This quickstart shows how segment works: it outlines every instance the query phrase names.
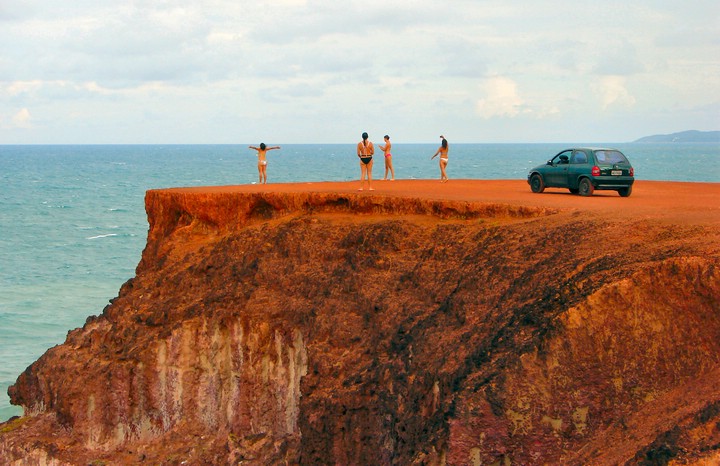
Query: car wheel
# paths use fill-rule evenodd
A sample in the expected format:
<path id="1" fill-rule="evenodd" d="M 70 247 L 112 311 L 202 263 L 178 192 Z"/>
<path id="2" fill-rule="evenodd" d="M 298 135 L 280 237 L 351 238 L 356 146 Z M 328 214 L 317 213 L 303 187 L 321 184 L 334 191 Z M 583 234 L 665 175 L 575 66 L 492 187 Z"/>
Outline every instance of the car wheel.
<path id="1" fill-rule="evenodd" d="M 544 182 L 542 178 L 538 173 L 532 175 L 530 181 L 530 185 L 532 192 L 537 193 L 541 193 L 544 191 L 545 187 Z"/>
<path id="2" fill-rule="evenodd" d="M 632 186 L 628 186 L 630 187 L 618 189 L 618 192 L 621 197 L 628 197 L 631 195 L 632 191 Z"/>
<path id="3" fill-rule="evenodd" d="M 580 180 L 578 191 L 581 196 L 590 196 L 594 193 L 594 188 L 591 182 L 588 178 L 584 178 Z"/>

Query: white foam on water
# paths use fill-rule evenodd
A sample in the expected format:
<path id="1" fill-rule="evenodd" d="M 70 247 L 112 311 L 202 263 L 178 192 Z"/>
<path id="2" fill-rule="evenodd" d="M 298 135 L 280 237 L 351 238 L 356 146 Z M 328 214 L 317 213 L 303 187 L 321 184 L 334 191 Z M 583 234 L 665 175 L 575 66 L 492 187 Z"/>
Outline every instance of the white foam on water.
<path id="1" fill-rule="evenodd" d="M 110 237 L 114 237 L 119 235 L 114 233 L 113 233 L 111 234 L 106 234 L 94 236 L 86 238 L 86 239 L 91 240 L 96 239 Z"/>

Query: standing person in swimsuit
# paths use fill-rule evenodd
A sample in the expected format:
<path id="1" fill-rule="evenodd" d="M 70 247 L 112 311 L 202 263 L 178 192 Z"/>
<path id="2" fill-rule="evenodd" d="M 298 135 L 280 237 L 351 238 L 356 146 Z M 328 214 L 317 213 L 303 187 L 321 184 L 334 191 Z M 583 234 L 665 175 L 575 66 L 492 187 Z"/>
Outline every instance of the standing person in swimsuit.
<path id="1" fill-rule="evenodd" d="M 441 145 L 436 152 L 431 158 L 431 160 L 440 154 L 439 165 L 441 173 L 441 182 L 447 182 L 448 178 L 446 173 L 446 169 L 448 162 L 448 153 L 449 149 L 447 140 L 441 134 L 440 138 L 442 139 Z"/>
<path id="2" fill-rule="evenodd" d="M 368 183 L 368 190 L 374 190 L 371 185 L 372 179 L 372 172 L 374 149 L 373 143 L 368 140 L 368 135 L 365 131 L 362 135 L 362 141 L 357 144 L 357 154 L 360 159 L 361 174 L 359 191 L 363 191 L 363 182 L 366 176 L 367 177 Z"/>
<path id="3" fill-rule="evenodd" d="M 266 157 L 267 151 L 278 149 L 280 149 L 280 146 L 267 147 L 264 143 L 261 143 L 259 147 L 249 146 L 249 148 L 257 151 L 258 162 L 259 182 L 261 184 L 267 184 L 267 175 L 266 173 L 267 161 Z"/>
<path id="4" fill-rule="evenodd" d="M 387 180 L 388 172 L 389 170 L 391 174 L 391 180 L 394 181 L 394 169 L 392 163 L 391 144 L 389 135 L 385 135 L 384 138 L 385 142 L 385 146 L 379 144 L 379 148 L 384 152 L 385 167 L 385 171 L 384 180 Z"/>

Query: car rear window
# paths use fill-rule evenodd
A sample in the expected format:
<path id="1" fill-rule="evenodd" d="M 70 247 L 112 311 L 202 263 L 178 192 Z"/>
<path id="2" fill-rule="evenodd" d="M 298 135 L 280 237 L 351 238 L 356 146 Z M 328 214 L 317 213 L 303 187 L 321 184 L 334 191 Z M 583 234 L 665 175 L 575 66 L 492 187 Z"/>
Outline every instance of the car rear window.
<path id="1" fill-rule="evenodd" d="M 620 152 L 616 150 L 597 150 L 595 152 L 598 163 L 616 164 L 617 163 L 628 163 L 628 161 L 624 155 Z"/>

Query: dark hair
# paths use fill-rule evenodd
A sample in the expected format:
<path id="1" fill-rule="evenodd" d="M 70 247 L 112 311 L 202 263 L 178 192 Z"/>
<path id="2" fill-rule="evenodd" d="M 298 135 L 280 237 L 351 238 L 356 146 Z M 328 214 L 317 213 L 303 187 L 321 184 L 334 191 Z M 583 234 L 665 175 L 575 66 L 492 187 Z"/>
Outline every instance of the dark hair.
<path id="1" fill-rule="evenodd" d="M 362 139 L 364 140 L 368 139 L 368 134 L 367 132 L 363 132 L 362 135 Z"/>
<path id="2" fill-rule="evenodd" d="M 384 138 L 386 139 L 390 139 L 389 135 L 385 135 Z"/>
<path id="3" fill-rule="evenodd" d="M 448 146 L 448 141 L 442 136 L 441 135 L 442 140 L 442 144 L 441 142 L 443 148 L 447 148 Z"/>
<path id="4" fill-rule="evenodd" d="M 260 145 L 260 149 L 263 150 L 267 149 L 266 148 L 266 147 L 265 143 L 261 143 Z"/>

